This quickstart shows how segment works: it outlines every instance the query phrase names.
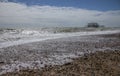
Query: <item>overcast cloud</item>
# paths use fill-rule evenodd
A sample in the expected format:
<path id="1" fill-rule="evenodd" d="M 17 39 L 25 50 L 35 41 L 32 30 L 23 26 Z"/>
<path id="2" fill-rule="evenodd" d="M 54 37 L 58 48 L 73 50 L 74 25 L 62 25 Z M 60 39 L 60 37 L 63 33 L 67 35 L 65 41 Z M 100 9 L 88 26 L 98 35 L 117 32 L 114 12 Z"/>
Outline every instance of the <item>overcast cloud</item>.
<path id="1" fill-rule="evenodd" d="M 77 8 L 67 7 L 63 7 L 47 6 L 40 6 L 36 5 L 32 6 L 28 6 L 24 4 L 19 3 L 7 2 L 0 2 L 0 25 L 21 25 L 44 26 L 85 26 L 87 23 L 92 22 L 97 22 L 101 24 L 101 25 L 112 26 L 119 26 L 120 24 L 120 10 L 112 11 L 105 11 L 107 12 L 92 10 L 83 9 Z"/>

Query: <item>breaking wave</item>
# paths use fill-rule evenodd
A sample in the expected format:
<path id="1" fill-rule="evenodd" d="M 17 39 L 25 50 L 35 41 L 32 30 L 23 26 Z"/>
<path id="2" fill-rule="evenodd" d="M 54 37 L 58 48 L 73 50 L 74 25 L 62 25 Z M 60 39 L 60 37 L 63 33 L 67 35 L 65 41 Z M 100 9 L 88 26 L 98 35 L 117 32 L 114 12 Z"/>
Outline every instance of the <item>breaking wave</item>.
<path id="1" fill-rule="evenodd" d="M 0 29 L 0 48 L 8 47 L 11 46 L 23 44 L 28 43 L 40 41 L 51 39 L 61 38 L 66 37 L 78 36 L 89 35 L 104 34 L 112 33 L 120 31 L 120 30 L 114 30 L 108 29 L 110 30 L 103 30 L 102 28 L 102 32 L 100 28 L 97 29 L 95 28 L 90 29 L 92 28 L 48 28 L 32 29 L 10 29 L 6 28 L 8 29 Z"/>

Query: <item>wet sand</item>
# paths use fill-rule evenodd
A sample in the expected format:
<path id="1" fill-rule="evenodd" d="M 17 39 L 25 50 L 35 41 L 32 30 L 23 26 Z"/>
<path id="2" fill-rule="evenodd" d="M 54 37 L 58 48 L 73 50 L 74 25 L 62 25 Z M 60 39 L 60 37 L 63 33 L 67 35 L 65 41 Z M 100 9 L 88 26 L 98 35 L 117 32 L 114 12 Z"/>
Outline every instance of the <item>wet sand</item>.
<path id="1" fill-rule="evenodd" d="M 39 64 L 39 63 L 35 63 L 35 68 L 33 67 L 32 66 L 33 70 L 31 70 L 28 68 L 23 68 L 21 71 L 17 72 L 8 73 L 1 76 L 4 76 L 46 76 L 108 76 L 112 75 L 115 76 L 119 76 L 120 74 L 120 59 L 119 61 L 120 57 L 120 33 L 115 33 L 117 34 L 103 35 L 86 36 L 78 37 L 80 36 L 65 38 L 57 39 L 53 40 L 49 40 L 41 42 L 34 43 L 30 44 L 26 44 L 17 46 L 10 47 L 2 49 L 4 54 L 1 59 L 2 60 L 3 58 L 3 60 L 0 65 L 11 64 L 17 61 L 18 62 L 40 61 L 40 64 L 43 65 L 43 68 L 39 70 L 36 69 L 40 67 L 36 65 Z M 10 51 L 10 56 L 9 54 Z M 45 60 L 46 58 L 46 62 Z"/>

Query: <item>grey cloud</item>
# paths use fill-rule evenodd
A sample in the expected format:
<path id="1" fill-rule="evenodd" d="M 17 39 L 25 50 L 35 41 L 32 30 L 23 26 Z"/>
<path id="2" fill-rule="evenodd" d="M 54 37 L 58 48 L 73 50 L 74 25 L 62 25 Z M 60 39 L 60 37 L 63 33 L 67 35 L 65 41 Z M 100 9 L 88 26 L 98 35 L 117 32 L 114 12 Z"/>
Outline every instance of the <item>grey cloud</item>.
<path id="1" fill-rule="evenodd" d="M 24 4 L 10 2 L 4 3 L 6 2 L 0 2 L 0 24 L 4 24 L 9 25 L 9 24 L 18 25 L 22 25 L 20 24 L 24 25 L 28 24 L 29 25 L 35 25 L 44 26 L 42 25 L 51 26 L 57 26 L 61 25 L 66 26 L 83 26 L 87 24 L 89 22 L 97 22 L 103 25 L 111 26 L 116 25 L 114 26 L 119 26 L 120 24 L 120 10 L 113 11 L 109 11 L 103 12 L 102 11 L 90 10 L 78 8 L 67 7 L 63 7 L 47 6 L 28 6 Z"/>

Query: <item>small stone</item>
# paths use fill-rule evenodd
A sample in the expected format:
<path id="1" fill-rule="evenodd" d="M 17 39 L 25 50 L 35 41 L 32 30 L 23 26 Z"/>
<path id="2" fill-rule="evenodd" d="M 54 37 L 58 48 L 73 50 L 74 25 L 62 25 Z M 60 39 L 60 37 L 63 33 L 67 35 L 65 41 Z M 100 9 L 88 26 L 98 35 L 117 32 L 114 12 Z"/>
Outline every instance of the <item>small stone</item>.
<path id="1" fill-rule="evenodd" d="M 4 64 L 6 62 L 0 61 L 0 64 Z"/>

